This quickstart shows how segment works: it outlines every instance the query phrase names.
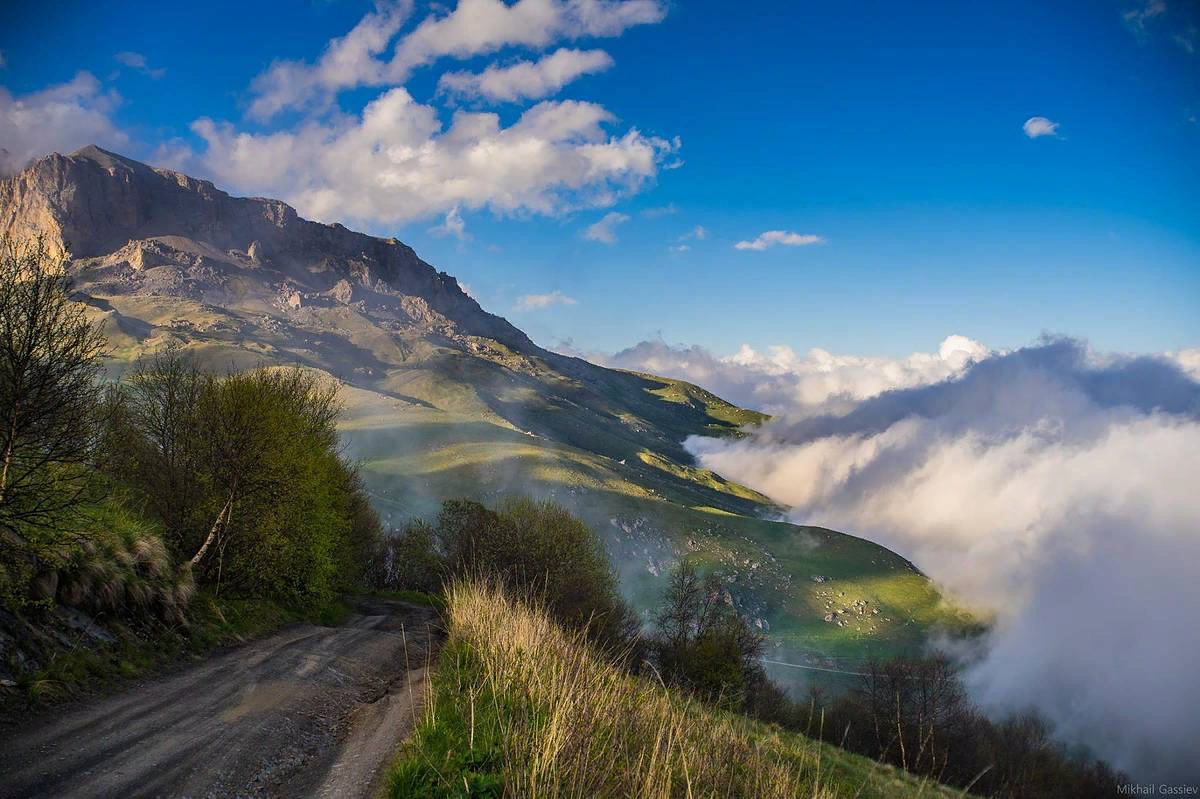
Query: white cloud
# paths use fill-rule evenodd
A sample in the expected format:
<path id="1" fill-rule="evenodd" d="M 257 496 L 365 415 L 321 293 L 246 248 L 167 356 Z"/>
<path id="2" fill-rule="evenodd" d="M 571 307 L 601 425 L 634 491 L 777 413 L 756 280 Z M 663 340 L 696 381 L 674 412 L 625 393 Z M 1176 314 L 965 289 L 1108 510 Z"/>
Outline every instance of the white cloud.
<path id="1" fill-rule="evenodd" d="M 1171 781 L 1195 772 L 1190 743 L 1196 739 L 1200 700 L 1193 681 L 1200 668 L 1200 634 L 1189 621 L 1200 617 L 1200 593 L 1195 590 L 1194 565 L 1200 561 L 1200 498 L 1194 487 L 1196 453 L 1200 451 L 1200 384 L 1194 378 L 1200 357 L 1193 349 L 1164 358 L 1099 355 L 1073 340 L 1059 338 L 1009 353 L 984 353 L 970 340 L 946 341 L 936 363 L 913 355 L 926 377 L 918 383 L 893 370 L 900 362 L 873 363 L 863 394 L 899 381 L 909 386 L 853 400 L 827 395 L 826 400 L 781 408 L 781 415 L 743 442 L 692 439 L 687 444 L 702 464 L 788 504 L 794 521 L 828 526 L 871 538 L 899 552 L 960 598 L 994 610 L 998 621 L 968 678 L 975 698 L 994 711 L 1037 706 L 1064 740 L 1085 744 L 1138 779 Z M 762 365 L 754 354 L 733 360 Z"/>
<path id="2" fill-rule="evenodd" d="M 639 212 L 641 217 L 648 218 L 657 218 L 672 215 L 678 213 L 679 209 L 673 202 L 662 206 L 648 207 Z"/>
<path id="3" fill-rule="evenodd" d="M 461 0 L 450 13 L 430 15 L 397 42 L 390 60 L 380 58 L 411 12 L 411 2 L 407 2 L 393 3 L 365 16 L 347 36 L 332 41 L 316 65 L 295 61 L 278 61 L 255 80 L 251 90 L 255 97 L 248 111 L 253 118 L 264 120 L 285 109 L 310 106 L 327 107 L 336 92 L 361 86 L 402 86 L 414 70 L 447 56 L 462 59 L 493 53 L 510 46 L 541 50 L 560 40 L 617 36 L 633 26 L 660 22 L 666 15 L 666 5 L 658 0 L 519 0 L 511 5 L 499 0 Z"/>
<path id="4" fill-rule="evenodd" d="M 685 243 L 690 240 L 702 240 L 708 237 L 708 230 L 702 226 L 698 225 L 694 228 L 681 236 L 677 239 L 678 243 L 668 247 L 669 251 L 677 253 L 687 252 L 691 250 L 691 245 Z"/>
<path id="5" fill-rule="evenodd" d="M 607 244 L 613 244 L 616 240 L 615 227 L 629 220 L 630 216 L 617 212 L 610 212 L 596 222 L 586 228 L 583 232 L 583 238 Z"/>
<path id="6" fill-rule="evenodd" d="M 577 300 L 557 290 L 545 294 L 521 296 L 516 303 L 515 310 L 522 311 L 540 310 L 557 305 L 572 306 L 577 304 Z"/>
<path id="7" fill-rule="evenodd" d="M 1036 116 L 1028 119 L 1023 125 L 1023 130 L 1026 136 L 1032 139 L 1044 136 L 1052 136 L 1057 137 L 1057 130 L 1060 125 L 1044 117 Z"/>
<path id="8" fill-rule="evenodd" d="M 165 75 L 167 70 L 163 68 L 150 69 L 144 55 L 130 51 L 125 51 L 115 54 L 114 59 L 118 62 L 125 66 L 139 71 L 154 79 L 158 79 Z"/>
<path id="9" fill-rule="evenodd" d="M 530 108 L 508 127 L 502 127 L 497 114 L 457 111 L 444 131 L 435 108 L 415 102 L 405 89 L 391 89 L 367 105 L 359 116 L 339 115 L 324 121 L 310 120 L 292 131 L 248 133 L 203 117 L 191 127 L 208 145 L 200 157 L 203 170 L 224 184 L 244 193 L 281 197 L 311 219 L 396 223 L 448 212 L 456 206 L 469 211 L 485 207 L 498 214 L 527 213 L 551 215 L 582 208 L 605 207 L 653 182 L 664 159 L 679 143 L 643 135 L 634 128 L 621 135 L 610 135 L 603 129 L 614 117 L 597 104 L 572 101 L 544 102 Z"/>
<path id="10" fill-rule="evenodd" d="M 523 46 L 539 50 L 560 39 L 618 36 L 631 26 L 658 23 L 666 16 L 666 5 L 656 0 L 520 0 L 510 6 L 501 0 L 460 0 L 454 11 L 442 17 L 430 16 L 399 42 L 389 68 L 393 80 L 403 80 L 412 69 L 432 62 L 443 56 L 463 58 L 495 52 L 506 46 Z"/>
<path id="11" fill-rule="evenodd" d="M 7 67 L 7 62 L 5 52 L 2 50 L 0 50 L 0 69 Z"/>
<path id="12" fill-rule="evenodd" d="M 802 355 L 785 346 L 773 346 L 762 353 L 745 344 L 733 355 L 718 356 L 701 347 L 670 346 L 661 341 L 645 341 L 612 356 L 594 355 L 589 358 L 604 365 L 684 379 L 701 385 L 738 404 L 775 414 L 792 410 L 862 400 L 890 390 L 935 382 L 961 373 L 968 364 L 991 353 L 986 346 L 957 334 L 944 340 L 936 353 L 918 353 L 902 358 L 838 355 L 816 348 Z"/>
<path id="13" fill-rule="evenodd" d="M 823 243 L 825 239 L 816 235 L 775 230 L 764 232 L 752 240 L 745 240 L 737 242 L 734 247 L 739 250 L 746 250 L 761 251 L 776 245 L 791 246 L 802 246 Z"/>
<path id="14" fill-rule="evenodd" d="M 1190 55 L 1195 53 L 1197 40 L 1200 35 L 1200 30 L 1194 25 L 1190 25 L 1185 29 L 1172 37 L 1178 46 Z"/>
<path id="15" fill-rule="evenodd" d="M 128 144 L 128 138 L 115 124 L 112 117 L 122 100 L 115 91 L 105 91 L 99 81 L 88 72 L 79 72 L 71 81 L 14 98 L 4 87 L 0 87 L 0 142 L 6 154 L 0 150 L 0 172 L 15 171 L 26 165 L 32 158 L 54 152 L 69 152 L 91 143 L 119 150 Z"/>
<path id="16" fill-rule="evenodd" d="M 247 112 L 251 118 L 265 121 L 284 109 L 304 107 L 315 103 L 319 106 L 327 106 L 337 92 L 361 86 L 378 86 L 386 83 L 386 64 L 375 57 L 385 50 L 406 20 L 411 10 L 411 0 L 381 6 L 361 19 L 350 32 L 329 42 L 322 56 L 315 64 L 286 60 L 277 61 L 253 80 L 250 90 L 254 97 Z"/>
<path id="17" fill-rule="evenodd" d="M 1128 10 L 1122 15 L 1126 24 L 1136 36 L 1142 37 L 1145 33 L 1147 21 L 1163 14 L 1167 9 L 1164 0 L 1145 0 L 1139 7 Z"/>
<path id="18" fill-rule="evenodd" d="M 449 235 L 461 241 L 467 240 L 471 237 L 466 232 L 466 225 L 458 206 L 456 205 L 447 213 L 442 223 L 430 229 L 431 233 L 436 236 L 444 236 Z"/>
<path id="19" fill-rule="evenodd" d="M 605 71 L 613 65 L 611 57 L 601 49 L 584 51 L 562 48 L 534 62 L 521 61 L 506 67 L 491 65 L 481 73 L 459 72 L 443 73 L 438 82 L 438 91 L 470 98 L 477 97 L 496 102 L 516 102 L 529 99 L 540 99 L 555 94 L 565 85 L 584 75 Z"/>

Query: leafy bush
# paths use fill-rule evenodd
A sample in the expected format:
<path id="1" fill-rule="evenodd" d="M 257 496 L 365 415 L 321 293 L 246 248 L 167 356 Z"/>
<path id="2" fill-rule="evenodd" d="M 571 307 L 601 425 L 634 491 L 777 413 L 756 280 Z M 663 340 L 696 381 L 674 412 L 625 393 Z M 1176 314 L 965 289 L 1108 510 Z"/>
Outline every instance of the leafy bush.
<path id="1" fill-rule="evenodd" d="M 746 710 L 753 704 L 756 688 L 768 684 L 759 660 L 763 649 L 763 639 L 725 601 L 725 595 L 718 579 L 702 577 L 693 565 L 685 561 L 671 573 L 663 605 L 656 618 L 657 629 L 650 645 L 654 663 L 662 679 L 706 701 L 734 710 Z"/>
<path id="2" fill-rule="evenodd" d="M 372 586 L 389 591 L 406 591 L 434 594 L 440 591 L 447 570 L 445 558 L 437 551 L 434 528 L 422 520 L 412 520 L 403 529 L 381 538 L 371 558 L 368 574 L 368 581 Z"/>
<path id="3" fill-rule="evenodd" d="M 169 350 L 138 365 L 124 385 L 107 399 L 111 410 L 98 463 L 113 477 L 136 491 L 163 525 L 169 549 L 177 559 L 191 564 L 200 583 L 227 586 L 243 595 L 274 598 L 301 608 L 325 605 L 339 588 L 360 584 L 367 560 L 380 534 L 380 524 L 356 472 L 337 452 L 337 385 L 301 369 L 258 369 L 220 376 L 202 372 L 184 352 Z"/>
<path id="4" fill-rule="evenodd" d="M 556 620 L 572 629 L 585 629 L 592 639 L 622 651 L 630 647 L 640 623 L 619 595 L 617 578 L 597 536 L 586 524 L 555 503 L 520 497 L 506 500 L 494 511 L 472 501 L 448 500 L 440 512 L 435 530 L 439 545 L 446 557 L 451 575 L 484 575 L 500 581 L 507 589 L 542 602 Z"/>
<path id="5" fill-rule="evenodd" d="M 69 300 L 70 285 L 63 270 L 63 257 L 49 252 L 42 241 L 19 247 L 6 238 L 0 241 L 0 601 L 15 606 L 24 603 L 30 582 L 58 564 L 73 542 L 70 515 L 86 502 L 90 478 L 86 465 L 94 444 L 97 405 L 101 390 L 96 382 L 105 345 L 98 326 L 86 319 L 83 310 Z"/>

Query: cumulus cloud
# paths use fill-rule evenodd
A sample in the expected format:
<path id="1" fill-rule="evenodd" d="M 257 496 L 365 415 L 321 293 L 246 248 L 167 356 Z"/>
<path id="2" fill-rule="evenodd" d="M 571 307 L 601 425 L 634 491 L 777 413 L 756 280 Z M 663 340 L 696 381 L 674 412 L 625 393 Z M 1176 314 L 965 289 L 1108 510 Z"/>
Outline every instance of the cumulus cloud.
<path id="1" fill-rule="evenodd" d="M 519 297 L 515 307 L 516 311 L 524 311 L 539 310 L 558 305 L 572 306 L 577 304 L 577 300 L 557 290 L 544 294 L 526 295 Z"/>
<path id="2" fill-rule="evenodd" d="M 736 442 L 692 438 L 687 445 L 704 465 L 790 505 L 794 521 L 829 526 L 872 538 L 907 556 L 955 595 L 996 612 L 998 620 L 968 678 L 977 700 L 998 711 L 1035 705 L 1052 721 L 1059 737 L 1085 745 L 1138 778 L 1157 781 L 1195 778 L 1191 744 L 1200 738 L 1200 695 L 1193 686 L 1200 669 L 1200 593 L 1195 590 L 1195 564 L 1200 561 L 1200 498 L 1194 486 L 1200 442 L 1200 382 L 1196 381 L 1197 351 L 1150 357 L 1100 355 L 1074 339 L 1054 339 L 1008 353 L 984 353 L 966 344 L 947 376 L 929 368 L 926 382 L 870 393 L 850 403 L 832 392 L 825 401 L 797 403 L 748 439 Z M 875 364 L 878 388 L 897 381 L 893 362 Z"/>
<path id="3" fill-rule="evenodd" d="M 115 60 L 125 66 L 136 70 L 154 79 L 158 79 L 165 75 L 167 70 L 164 68 L 150 68 L 144 55 L 136 52 L 128 51 L 123 51 L 114 55 Z"/>
<path id="4" fill-rule="evenodd" d="M 1037 116 L 1027 119 L 1023 125 L 1023 130 L 1026 136 L 1033 139 L 1043 136 L 1049 136 L 1056 137 L 1059 124 L 1052 121 L 1044 117 Z"/>
<path id="5" fill-rule="evenodd" d="M 514 102 L 548 97 L 556 93 L 564 86 L 582 76 L 604 71 L 614 65 L 611 57 L 602 50 L 578 50 L 562 48 L 536 61 L 521 61 L 506 67 L 488 66 L 481 74 L 462 71 L 445 73 L 438 80 L 438 92 L 470 98 L 478 97 L 495 102 Z"/>
<path id="6" fill-rule="evenodd" d="M 657 23 L 666 16 L 666 5 L 658 0 L 520 0 L 510 5 L 500 0 L 461 0 L 451 12 L 431 14 L 396 42 L 390 60 L 381 57 L 410 15 L 412 2 L 391 3 L 365 16 L 347 36 L 332 41 L 317 64 L 283 60 L 272 65 L 252 85 L 251 117 L 264 120 L 285 109 L 327 103 L 336 92 L 361 86 L 403 86 L 414 70 L 445 57 L 463 59 L 494 53 L 510 46 L 541 50 L 560 40 L 618 36 L 632 26 Z"/>
<path id="7" fill-rule="evenodd" d="M 673 215 L 679 212 L 679 208 L 673 203 L 669 203 L 665 205 L 650 207 L 644 209 L 640 212 L 640 216 L 651 219 L 666 216 Z"/>
<path id="8" fill-rule="evenodd" d="M 954 335 L 944 340 L 936 353 L 918 353 L 902 358 L 835 355 L 817 347 L 802 355 L 785 346 L 775 346 L 762 353 L 745 344 L 733 355 L 719 356 L 699 346 L 673 346 L 661 341 L 645 341 L 611 356 L 593 355 L 590 359 L 611 367 L 669 376 L 700 384 L 734 403 L 778 415 L 799 408 L 813 408 L 864 399 L 892 389 L 905 388 L 934 382 L 959 374 L 970 363 L 991 353 L 987 347 L 966 337 Z"/>
<path id="9" fill-rule="evenodd" d="M 411 1 L 386 4 L 365 15 L 350 32 L 329 42 L 322 56 L 313 64 L 290 60 L 278 60 L 253 80 L 250 90 L 254 98 L 248 109 L 248 116 L 264 122 L 285 109 L 312 105 L 327 106 L 337 92 L 361 86 L 379 86 L 386 83 L 386 64 L 377 58 L 399 31 L 411 12 Z"/>
<path id="10" fill-rule="evenodd" d="M 1146 0 L 1138 6 L 1124 12 L 1122 16 L 1125 23 L 1135 35 L 1141 37 L 1145 34 L 1147 23 L 1151 20 L 1164 14 L 1167 9 L 1164 0 Z"/>
<path id="11" fill-rule="evenodd" d="M 584 229 L 582 235 L 584 239 L 609 244 L 615 243 L 616 239 L 615 227 L 626 222 L 631 218 L 626 214 L 611 211 L 596 222 Z"/>
<path id="12" fill-rule="evenodd" d="M 547 101 L 531 107 L 506 128 L 495 113 L 456 112 L 446 130 L 433 107 L 415 102 L 405 89 L 396 88 L 369 103 L 358 116 L 340 115 L 325 121 L 311 120 L 294 130 L 265 133 L 240 132 L 233 125 L 200 118 L 191 128 L 208 146 L 199 158 L 203 171 L 240 192 L 284 198 L 311 219 L 396 223 L 448 212 L 456 206 L 470 211 L 485 207 L 498 214 L 531 213 L 552 215 L 572 210 L 608 206 L 654 181 L 664 158 L 680 145 L 630 129 L 621 136 L 605 132 L 614 117 L 598 104 L 570 101 Z"/>
<path id="13" fill-rule="evenodd" d="M 466 225 L 458 206 L 456 205 L 447 213 L 442 223 L 430 229 L 431 233 L 436 236 L 452 236 L 461 241 L 469 240 L 470 236 L 466 231 Z"/>
<path id="14" fill-rule="evenodd" d="M 5 87 L 0 87 L 0 142 L 3 146 L 0 156 L 0 172 L 11 172 L 23 168 L 32 158 L 55 151 L 69 152 L 91 143 L 118 149 L 128 144 L 128 137 L 115 124 L 112 116 L 122 101 L 116 91 L 106 90 L 92 74 L 80 71 L 71 81 L 14 98 Z"/>
<path id="15" fill-rule="evenodd" d="M 819 236 L 811 234 L 800 234 L 786 231 L 776 230 L 763 232 L 753 240 L 745 240 L 737 242 L 734 246 L 736 250 L 744 250 L 761 251 L 776 245 L 791 246 L 803 246 L 821 243 L 825 240 Z"/>

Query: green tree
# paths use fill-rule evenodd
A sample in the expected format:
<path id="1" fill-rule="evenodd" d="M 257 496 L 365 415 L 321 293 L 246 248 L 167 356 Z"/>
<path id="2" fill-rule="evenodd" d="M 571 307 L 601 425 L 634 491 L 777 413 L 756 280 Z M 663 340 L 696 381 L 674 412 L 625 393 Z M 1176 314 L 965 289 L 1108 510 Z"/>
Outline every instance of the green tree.
<path id="1" fill-rule="evenodd" d="M 576 629 L 586 629 L 591 638 L 615 651 L 627 651 L 639 627 L 638 620 L 620 596 L 616 576 L 598 538 L 586 524 L 555 503 L 518 497 L 503 501 L 495 511 L 467 500 L 449 500 L 443 506 L 436 525 L 437 540 L 453 574 L 486 575 L 500 580 L 508 589 L 542 602 L 557 621 Z"/>
<path id="2" fill-rule="evenodd" d="M 725 592 L 716 576 L 703 577 L 692 563 L 683 561 L 671 573 L 663 603 L 656 617 L 656 632 L 651 647 L 655 664 L 663 681 L 683 688 L 708 701 L 739 710 L 754 708 L 756 691 L 769 686 L 759 662 L 763 648 L 763 638 L 747 624 L 725 600 Z"/>
<path id="3" fill-rule="evenodd" d="M 90 478 L 85 467 L 95 443 L 96 411 L 102 390 L 97 382 L 105 343 L 99 329 L 69 297 L 70 286 L 62 259 L 52 255 L 41 242 L 20 249 L 7 242 L 0 243 L 0 543 L 0 560 L 29 564 L 61 537 L 60 521 L 63 514 L 82 504 Z"/>

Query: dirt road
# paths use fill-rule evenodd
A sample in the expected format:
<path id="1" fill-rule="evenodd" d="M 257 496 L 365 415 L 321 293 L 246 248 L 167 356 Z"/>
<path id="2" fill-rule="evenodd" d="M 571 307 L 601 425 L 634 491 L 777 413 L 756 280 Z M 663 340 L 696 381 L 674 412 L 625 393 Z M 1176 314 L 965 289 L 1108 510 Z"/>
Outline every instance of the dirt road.
<path id="1" fill-rule="evenodd" d="M 340 628 L 295 625 L 275 635 L 219 655 L 172 675 L 147 682 L 121 694 L 40 719 L 24 729 L 0 729 L 0 797 L 126 797 L 143 796 L 230 797 L 367 797 L 377 790 L 387 759 L 421 713 L 426 659 L 434 640 L 435 613 L 427 608 L 389 600 L 362 600 L 356 615 Z"/>

